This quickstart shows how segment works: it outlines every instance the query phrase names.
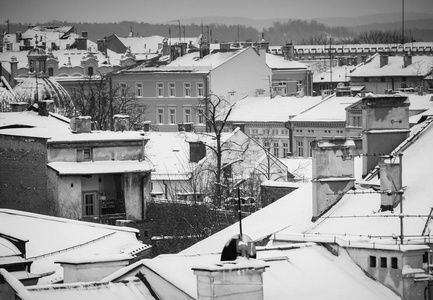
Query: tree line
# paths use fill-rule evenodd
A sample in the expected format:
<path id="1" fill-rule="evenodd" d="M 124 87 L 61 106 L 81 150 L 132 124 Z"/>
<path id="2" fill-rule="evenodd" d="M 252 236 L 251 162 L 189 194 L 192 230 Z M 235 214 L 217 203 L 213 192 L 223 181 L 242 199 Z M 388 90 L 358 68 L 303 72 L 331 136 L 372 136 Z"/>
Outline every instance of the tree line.
<path id="1" fill-rule="evenodd" d="M 181 39 L 185 37 L 198 37 L 201 33 L 205 39 L 214 42 L 255 41 L 259 41 L 262 37 L 272 45 L 284 45 L 287 41 L 296 44 L 327 44 L 331 38 L 334 44 L 349 43 L 384 43 L 382 44 L 401 42 L 401 34 L 400 30 L 386 29 L 382 30 L 372 29 L 355 32 L 345 27 L 337 26 L 328 26 L 313 20 L 309 21 L 303 20 L 288 20 L 284 22 L 276 22 L 270 27 L 260 31 L 250 26 L 240 25 L 210 24 L 153 24 L 142 22 L 128 21 L 104 23 L 72 22 L 54 20 L 48 23 L 33 24 L 23 23 L 10 23 L 9 26 L 0 25 L 0 32 L 9 31 L 13 33 L 17 31 L 24 31 L 31 25 L 69 26 L 73 26 L 78 34 L 87 30 L 89 39 L 95 41 L 114 34 L 121 36 L 128 36 L 131 30 L 135 36 L 148 36 L 157 35 Z M 431 36 L 431 30 L 414 28 L 405 32 L 405 41 L 423 41 L 425 36 Z"/>

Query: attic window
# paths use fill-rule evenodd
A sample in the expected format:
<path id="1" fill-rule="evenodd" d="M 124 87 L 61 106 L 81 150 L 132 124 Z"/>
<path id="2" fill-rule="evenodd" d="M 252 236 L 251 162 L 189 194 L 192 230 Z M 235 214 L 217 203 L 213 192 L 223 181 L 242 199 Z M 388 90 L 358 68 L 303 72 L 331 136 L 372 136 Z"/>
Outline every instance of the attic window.
<path id="1" fill-rule="evenodd" d="M 381 257 L 380 260 L 380 267 L 383 268 L 387 268 L 387 258 L 385 257 Z"/>
<path id="2" fill-rule="evenodd" d="M 78 149 L 76 150 L 77 156 L 77 162 L 87 161 L 91 161 L 92 159 L 92 149 L 90 148 L 86 148 L 82 149 Z"/>
<path id="3" fill-rule="evenodd" d="M 370 263 L 370 267 L 376 267 L 376 256 L 371 256 L 369 257 Z"/>

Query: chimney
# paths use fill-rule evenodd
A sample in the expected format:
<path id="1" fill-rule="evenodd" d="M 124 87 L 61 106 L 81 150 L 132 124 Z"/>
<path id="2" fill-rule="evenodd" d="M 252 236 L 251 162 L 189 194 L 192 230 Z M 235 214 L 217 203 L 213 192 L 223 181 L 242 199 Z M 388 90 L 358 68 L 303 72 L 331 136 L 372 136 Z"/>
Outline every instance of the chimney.
<path id="1" fill-rule="evenodd" d="M 189 142 L 190 150 L 190 162 L 194 162 L 196 163 L 198 162 L 206 156 L 206 147 L 204 143 L 199 141 L 197 142 Z"/>
<path id="2" fill-rule="evenodd" d="M 383 192 L 381 195 L 381 211 L 393 211 L 395 206 L 401 201 L 401 194 L 399 193 L 402 188 L 401 175 L 401 156 L 400 161 L 396 161 L 396 157 L 391 158 L 383 158 L 379 164 L 380 180 L 380 188 Z"/>
<path id="3" fill-rule="evenodd" d="M 223 262 L 213 265 L 199 266 L 192 269 L 197 278 L 197 288 L 198 300 L 207 300 L 211 299 L 216 300 L 220 299 L 229 300 L 245 299 L 256 300 L 260 300 L 264 299 L 263 284 L 263 273 L 268 266 L 262 261 L 253 259 L 249 259 L 245 257 L 238 257 L 235 261 Z"/>
<path id="4" fill-rule="evenodd" d="M 363 130 L 362 134 L 363 148 L 363 176 L 366 176 L 378 163 L 381 155 L 388 155 L 402 142 L 408 137 L 409 131 L 409 107 L 410 103 L 407 96 L 395 95 L 383 95 L 379 96 L 370 96 L 363 98 L 361 103 L 363 119 Z"/>
<path id="5" fill-rule="evenodd" d="M 412 64 L 412 55 L 410 54 L 406 54 L 408 55 L 404 55 L 403 58 L 403 63 L 404 61 L 403 67 L 405 68 Z"/>
<path id="6" fill-rule="evenodd" d="M 12 56 L 10 61 L 11 69 L 11 73 L 10 84 L 12 88 L 16 85 L 15 77 L 17 77 L 18 73 L 17 75 L 18 65 L 18 61 L 16 57 L 14 56 Z"/>
<path id="7" fill-rule="evenodd" d="M 354 186 L 354 152 L 356 145 L 352 139 L 338 138 L 334 139 L 314 141 L 312 144 L 313 150 L 313 204 L 312 221 L 316 221 L 319 217 L 340 200 L 343 195 Z"/>
<path id="8" fill-rule="evenodd" d="M 127 115 L 118 114 L 113 116 L 114 122 L 114 131 L 128 131 L 129 129 L 129 116 Z"/>
<path id="9" fill-rule="evenodd" d="M 381 68 L 386 65 L 388 64 L 388 55 L 386 54 L 381 54 L 380 57 L 380 68 Z"/>
<path id="10" fill-rule="evenodd" d="M 70 123 L 71 132 L 79 134 L 80 133 L 87 133 L 91 132 L 91 117 L 89 116 L 81 116 L 77 117 L 72 117 Z"/>
<path id="11" fill-rule="evenodd" d="M 130 257 L 125 254 L 119 254 L 117 255 L 93 255 L 64 258 L 63 260 L 54 262 L 60 264 L 63 268 L 63 272 L 64 276 L 63 281 L 65 283 L 72 283 L 81 282 L 98 281 L 130 264 Z"/>
<path id="12" fill-rule="evenodd" d="M 286 43 L 286 44 L 287 45 L 283 46 L 282 51 L 284 59 L 289 60 L 293 60 L 294 54 L 294 47 L 291 41 L 290 43 Z"/>
<path id="13" fill-rule="evenodd" d="M 151 121 L 144 121 L 143 124 L 143 131 L 147 132 L 151 130 Z"/>
<path id="14" fill-rule="evenodd" d="M 39 100 L 38 103 L 38 115 L 43 116 L 49 116 L 49 112 L 51 111 L 51 107 L 53 106 L 54 102 L 53 100 Z"/>
<path id="15" fill-rule="evenodd" d="M 87 39 L 88 37 L 88 32 L 86 31 L 82 31 L 82 35 L 81 33 L 82 38 Z"/>
<path id="16" fill-rule="evenodd" d="M 245 133 L 245 123 L 233 123 L 233 130 L 239 127 L 240 130 Z"/>

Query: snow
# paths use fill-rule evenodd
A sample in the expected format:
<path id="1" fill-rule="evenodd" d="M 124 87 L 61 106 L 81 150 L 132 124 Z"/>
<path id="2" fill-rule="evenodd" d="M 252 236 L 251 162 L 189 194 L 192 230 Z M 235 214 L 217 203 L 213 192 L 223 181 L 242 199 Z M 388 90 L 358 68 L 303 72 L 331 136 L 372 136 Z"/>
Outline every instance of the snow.
<path id="1" fill-rule="evenodd" d="M 61 284 L 50 286 L 42 286 L 28 287 L 27 291 L 31 296 L 33 300 L 55 300 L 59 299 L 66 300 L 73 300 L 77 299 L 84 300 L 110 300 L 125 299 L 134 300 L 155 299 L 141 280 L 137 278 L 130 278 L 117 282 L 93 282 L 85 283 Z"/>
<path id="2" fill-rule="evenodd" d="M 346 122 L 346 112 L 345 108 L 355 103 L 361 99 L 358 97 L 337 97 L 333 96 L 326 99 L 322 101 L 316 105 L 292 118 L 291 121 L 296 122 Z"/>
<path id="3" fill-rule="evenodd" d="M 308 67 L 306 64 L 296 61 L 287 60 L 285 59 L 281 56 L 268 53 L 266 53 L 266 64 L 267 64 L 269 68 L 274 69 L 308 69 Z"/>
<path id="4" fill-rule="evenodd" d="M 216 68 L 230 59 L 249 49 L 250 48 L 246 48 L 238 51 L 222 52 L 212 53 L 201 58 L 199 52 L 194 52 L 186 54 L 183 56 L 178 58 L 167 65 L 167 68 L 174 67 L 205 67 L 211 70 Z"/>
<path id="5" fill-rule="evenodd" d="M 130 47 L 132 54 L 147 53 L 154 53 L 158 52 L 159 46 L 163 43 L 164 37 L 156 35 L 147 37 L 132 36 L 125 37 L 121 37 L 116 35 L 120 42 L 124 44 L 126 47 Z"/>
<path id="6" fill-rule="evenodd" d="M 32 266 L 32 272 L 36 274 L 55 271 L 56 273 L 48 277 L 44 277 L 38 282 L 43 283 L 55 282 L 61 280 L 63 276 L 63 269 L 55 262 L 75 257 L 87 256 L 95 255 L 95 260 L 99 260 L 97 255 L 129 255 L 131 258 L 137 249 L 143 250 L 149 247 L 138 241 L 136 237 L 138 230 L 126 227 L 119 227 L 46 216 L 37 214 L 5 209 L 0 209 L 0 228 L 2 228 L 2 233 L 24 240 L 30 240 L 26 245 L 26 258 L 35 260 Z"/>
<path id="7" fill-rule="evenodd" d="M 74 175 L 81 174 L 79 175 L 94 174 L 126 173 L 148 172 L 153 169 L 151 163 L 144 161 L 130 160 L 132 161 L 102 161 L 80 162 L 54 162 L 48 163 L 48 166 L 56 171 L 60 175 Z"/>
<path id="8" fill-rule="evenodd" d="M 261 262 L 261 266 L 267 265 L 263 277 L 264 299 L 343 299 L 350 294 L 352 299 L 400 299 L 398 296 L 382 285 L 366 276 L 360 268 L 354 263 L 346 252 L 341 248 L 339 256 L 333 256 L 328 250 L 323 247 L 311 244 L 298 244 L 294 246 L 257 248 L 257 260 Z M 218 270 L 220 262 L 220 253 L 202 253 L 198 255 L 187 255 L 183 254 L 173 255 L 161 255 L 151 260 L 142 260 L 141 264 L 146 268 L 156 273 L 165 280 L 193 298 L 197 298 L 197 280 L 192 271 L 195 267 Z"/>
<path id="9" fill-rule="evenodd" d="M 374 76 L 372 77 L 385 76 L 424 76 L 428 75 L 431 70 L 431 66 L 433 63 L 433 57 L 429 56 L 412 56 L 412 64 L 406 67 L 403 67 L 403 56 L 388 56 L 388 64 L 383 66 L 381 69 L 380 64 L 380 54 L 376 54 L 364 64 L 359 66 L 351 72 L 350 77 L 367 77 Z"/>
<path id="10" fill-rule="evenodd" d="M 313 106 L 321 102 L 321 97 L 304 97 L 300 98 L 296 97 L 282 97 L 278 96 L 273 98 L 265 97 L 252 97 L 250 96 L 238 101 L 235 105 L 228 119 L 229 122 L 285 122 L 289 121 L 291 117 L 295 116 Z"/>

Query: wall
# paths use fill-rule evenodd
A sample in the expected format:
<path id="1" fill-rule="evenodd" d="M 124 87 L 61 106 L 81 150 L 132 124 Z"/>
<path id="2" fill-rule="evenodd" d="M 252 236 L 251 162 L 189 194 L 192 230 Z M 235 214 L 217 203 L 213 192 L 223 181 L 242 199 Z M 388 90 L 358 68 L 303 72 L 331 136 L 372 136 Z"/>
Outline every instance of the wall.
<path id="1" fill-rule="evenodd" d="M 185 122 L 184 113 L 184 108 L 191 108 L 191 120 L 195 125 L 196 130 L 201 131 L 205 129 L 204 124 L 200 124 L 195 109 L 203 99 L 198 97 L 197 90 L 197 83 L 202 83 L 205 89 L 205 79 L 206 74 L 200 73 L 191 74 L 185 73 L 178 74 L 169 72 L 165 73 L 150 72 L 146 73 L 140 73 L 119 74 L 113 75 L 113 86 L 119 85 L 122 82 L 126 83 L 130 91 L 134 93 L 136 83 L 143 83 L 143 97 L 137 97 L 139 102 L 147 106 L 146 113 L 146 120 L 149 120 L 153 126 L 157 126 L 158 130 L 171 132 L 178 131 L 177 124 Z M 169 113 L 169 108 L 175 108 L 176 112 L 176 120 L 174 124 L 170 124 Z M 157 108 L 162 108 L 164 111 L 164 123 L 158 123 L 157 118 Z M 184 97 L 184 83 L 191 83 L 191 97 Z M 169 83 L 175 83 L 176 91 L 176 97 L 169 97 Z M 157 95 L 157 83 L 163 83 L 164 97 L 158 97 Z"/>
<path id="2" fill-rule="evenodd" d="M 269 84 L 267 79 L 271 77 L 272 73 L 270 69 L 266 64 L 265 59 L 259 56 L 255 50 L 250 48 L 233 57 L 229 60 L 211 71 L 210 78 L 210 90 L 216 95 L 225 97 L 226 100 L 231 99 L 232 104 L 248 95 L 253 96 L 255 95 L 256 89 L 263 89 L 265 92 L 264 96 L 269 96 Z M 229 91 L 235 90 L 236 92 L 234 96 L 230 98 Z"/>
<path id="3" fill-rule="evenodd" d="M 82 191 L 81 176 L 57 176 L 56 174 L 57 180 L 58 191 L 57 198 L 58 212 L 58 216 L 73 219 L 80 219 L 82 216 Z"/>
<path id="4" fill-rule="evenodd" d="M 19 137 L 14 136 L 0 135 L 0 203 L 3 208 L 9 208 L 45 214 L 55 214 L 55 208 L 53 200 L 48 196 L 53 194 L 48 190 L 47 181 L 46 166 L 47 162 L 46 139 Z"/>
<path id="5" fill-rule="evenodd" d="M 123 177 L 123 184 L 125 199 L 125 206 L 126 218 L 129 220 L 138 220 L 146 218 L 146 210 L 147 204 L 150 200 L 150 188 L 151 184 L 150 173 L 126 173 Z"/>

